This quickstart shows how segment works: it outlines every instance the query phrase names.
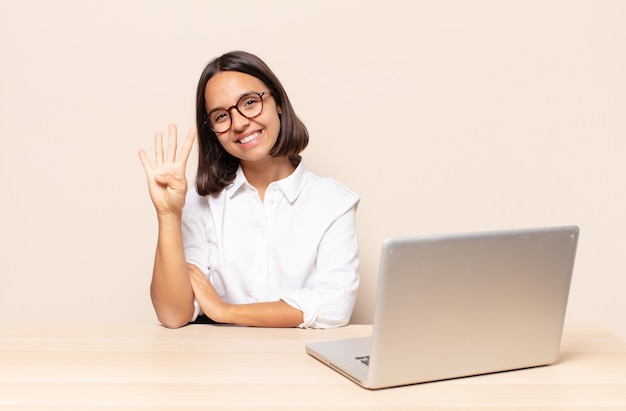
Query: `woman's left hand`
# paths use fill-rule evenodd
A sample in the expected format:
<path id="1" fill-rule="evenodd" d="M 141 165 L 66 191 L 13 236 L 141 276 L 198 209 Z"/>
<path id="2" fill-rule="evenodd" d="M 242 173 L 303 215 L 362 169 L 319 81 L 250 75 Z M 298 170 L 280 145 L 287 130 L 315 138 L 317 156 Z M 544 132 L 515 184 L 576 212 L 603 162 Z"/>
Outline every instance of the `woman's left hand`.
<path id="1" fill-rule="evenodd" d="M 198 267 L 192 264 L 188 264 L 189 270 L 189 274 L 194 294 L 204 314 L 214 321 L 222 323 L 228 322 L 224 316 L 229 305 L 221 299 L 210 281 Z"/>
<path id="2" fill-rule="evenodd" d="M 282 300 L 270 302 L 262 302 L 243 304 L 230 304 L 222 300 L 209 280 L 197 266 L 188 263 L 191 284 L 195 297 L 205 315 L 217 323 L 236 324 L 241 325 L 263 327 L 295 327 L 303 322 L 303 315 L 302 311 L 291 306 Z"/>

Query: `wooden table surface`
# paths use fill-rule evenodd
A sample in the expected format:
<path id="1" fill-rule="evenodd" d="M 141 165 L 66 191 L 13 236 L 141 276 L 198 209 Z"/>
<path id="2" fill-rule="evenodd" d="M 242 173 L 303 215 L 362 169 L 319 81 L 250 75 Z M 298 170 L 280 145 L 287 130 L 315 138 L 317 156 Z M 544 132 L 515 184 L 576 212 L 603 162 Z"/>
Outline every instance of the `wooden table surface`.
<path id="1" fill-rule="evenodd" d="M 371 334 L 370 325 L 355 325 L 331 330 L 265 329 L 228 326 L 194 325 L 175 330 L 167 329 L 155 324 L 141 325 L 97 325 L 21 327 L 0 332 L 0 410 L 208 410 L 407 410 L 411 409 L 454 410 L 557 410 L 626 410 L 626 344 L 601 326 L 565 326 L 559 363 L 551 366 L 373 391 L 363 389 L 306 354 L 303 346 L 310 341 L 363 336 Z"/>

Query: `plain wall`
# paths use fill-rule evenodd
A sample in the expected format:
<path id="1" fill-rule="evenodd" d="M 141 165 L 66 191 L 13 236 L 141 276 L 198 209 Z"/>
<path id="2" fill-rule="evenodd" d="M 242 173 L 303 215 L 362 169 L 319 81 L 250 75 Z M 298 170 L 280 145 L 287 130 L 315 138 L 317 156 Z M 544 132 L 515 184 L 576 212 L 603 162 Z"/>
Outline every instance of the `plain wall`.
<path id="1" fill-rule="evenodd" d="M 156 322 L 148 293 L 157 226 L 137 152 L 141 147 L 152 153 L 153 133 L 177 122 L 183 136 L 194 123 L 195 88 L 200 71 L 211 58 L 236 48 L 251 51 L 264 59 L 283 82 L 297 112 L 309 128 L 312 141 L 303 154 L 308 169 L 337 179 L 361 195 L 358 215 L 362 284 L 353 322 L 371 322 L 381 241 L 388 236 L 458 232 L 568 224 L 580 225 L 581 235 L 566 323 L 602 323 L 626 340 L 626 280 L 624 262 L 626 223 L 626 118 L 626 1 L 600 1 L 367 1 L 359 0 L 285 1 L 56 0 L 0 0 L 0 166 L 1 170 L 0 257 L 0 328 L 20 323 L 123 323 Z"/>

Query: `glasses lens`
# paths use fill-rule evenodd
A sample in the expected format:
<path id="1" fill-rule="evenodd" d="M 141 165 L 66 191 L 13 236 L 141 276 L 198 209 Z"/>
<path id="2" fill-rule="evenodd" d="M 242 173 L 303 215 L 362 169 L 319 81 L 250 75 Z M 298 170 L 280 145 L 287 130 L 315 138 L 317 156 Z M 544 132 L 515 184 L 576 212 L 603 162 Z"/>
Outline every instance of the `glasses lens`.
<path id="1" fill-rule="evenodd" d="M 263 107 L 261 95 L 257 94 L 249 94 L 244 96 L 238 101 L 237 105 L 237 109 L 245 116 L 249 118 L 255 117 L 261 112 Z"/>
<path id="2" fill-rule="evenodd" d="M 209 118 L 209 122 L 212 130 L 219 133 L 227 131 L 230 127 L 231 122 L 229 113 L 225 110 L 218 110 L 211 113 Z"/>

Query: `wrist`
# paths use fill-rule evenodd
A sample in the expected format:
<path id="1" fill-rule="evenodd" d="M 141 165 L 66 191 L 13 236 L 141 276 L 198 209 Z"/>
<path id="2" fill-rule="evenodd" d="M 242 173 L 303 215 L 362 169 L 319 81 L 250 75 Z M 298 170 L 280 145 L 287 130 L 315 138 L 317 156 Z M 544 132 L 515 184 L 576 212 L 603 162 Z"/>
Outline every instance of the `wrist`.
<path id="1" fill-rule="evenodd" d="M 229 324 L 234 324 L 236 323 L 234 315 L 234 311 L 235 305 L 230 304 L 222 301 L 218 305 L 214 311 L 214 317 L 210 317 L 214 320 L 220 323 Z"/>
<path id="2" fill-rule="evenodd" d="M 163 223 L 179 223 L 182 219 L 182 210 L 180 211 L 174 211 L 170 210 L 164 211 L 158 211 L 157 209 L 157 219 L 160 224 Z"/>

